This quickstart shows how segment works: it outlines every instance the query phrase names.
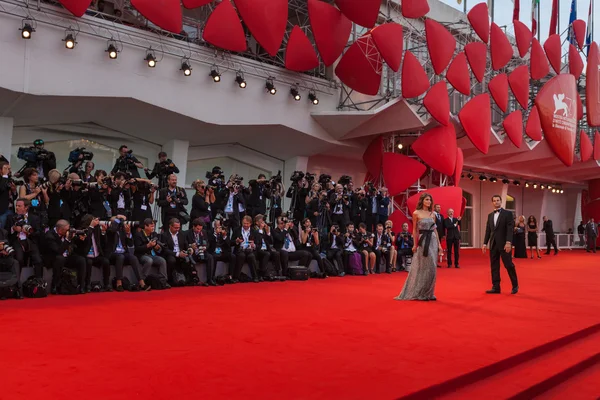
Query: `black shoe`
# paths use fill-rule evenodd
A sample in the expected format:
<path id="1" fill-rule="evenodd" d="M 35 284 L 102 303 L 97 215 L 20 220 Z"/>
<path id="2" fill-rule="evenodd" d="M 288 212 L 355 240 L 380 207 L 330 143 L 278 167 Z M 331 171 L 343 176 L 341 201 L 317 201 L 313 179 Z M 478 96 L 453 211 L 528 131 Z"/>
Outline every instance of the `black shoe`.
<path id="1" fill-rule="evenodd" d="M 255 283 L 260 283 L 260 280 L 257 278 L 256 278 L 252 281 Z"/>
<path id="2" fill-rule="evenodd" d="M 105 286 L 103 291 L 106 292 L 112 292 L 113 290 L 111 286 L 107 285 L 108 286 Z"/>
<path id="3" fill-rule="evenodd" d="M 543 253 L 546 255 L 550 255 L 550 252 L 545 252 L 547 253 Z"/>
<path id="4" fill-rule="evenodd" d="M 143 291 L 147 291 L 145 292 L 151 291 L 151 286 L 146 284 L 144 287 L 141 287 L 142 292 Z"/>
<path id="5" fill-rule="evenodd" d="M 78 294 L 86 294 L 86 289 L 82 287 L 80 287 L 78 292 L 80 293 Z"/>
<path id="6" fill-rule="evenodd" d="M 20 288 L 18 288 L 15 294 L 15 298 L 18 299 L 24 299 L 24 297 Z"/>
<path id="7" fill-rule="evenodd" d="M 386 273 L 389 274 L 391 274 L 391 272 L 392 274 L 391 269 L 386 269 Z"/>
<path id="8" fill-rule="evenodd" d="M 519 289 L 519 287 L 517 286 L 515 287 L 513 287 L 511 293 L 512 295 L 513 293 L 513 295 L 518 293 Z"/>
<path id="9" fill-rule="evenodd" d="M 51 293 L 52 295 L 56 295 L 57 293 L 57 289 L 58 288 L 55 287 L 51 288 Z"/>
<path id="10" fill-rule="evenodd" d="M 117 286 L 115 290 L 118 292 L 124 292 L 124 289 L 122 285 L 118 285 L 120 286 Z"/>
<path id="11" fill-rule="evenodd" d="M 554 255 L 557 255 L 558 253 L 558 251 L 556 251 L 555 250 Z"/>
<path id="12" fill-rule="evenodd" d="M 210 280 L 209 282 L 208 280 L 208 285 L 211 286 L 217 286 L 216 282 L 214 280 Z"/>
<path id="13" fill-rule="evenodd" d="M 210 285 L 209 282 L 201 282 L 200 285 L 204 287 L 208 287 Z"/>
<path id="14" fill-rule="evenodd" d="M 459 269 L 461 267 L 459 265 L 455 265 L 455 268 Z"/>
<path id="15" fill-rule="evenodd" d="M 452 268 L 452 266 L 450 265 L 448 265 L 447 268 Z"/>
<path id="16" fill-rule="evenodd" d="M 501 293 L 500 288 L 494 288 L 493 286 L 493 288 L 485 292 L 488 294 L 499 294 Z"/>

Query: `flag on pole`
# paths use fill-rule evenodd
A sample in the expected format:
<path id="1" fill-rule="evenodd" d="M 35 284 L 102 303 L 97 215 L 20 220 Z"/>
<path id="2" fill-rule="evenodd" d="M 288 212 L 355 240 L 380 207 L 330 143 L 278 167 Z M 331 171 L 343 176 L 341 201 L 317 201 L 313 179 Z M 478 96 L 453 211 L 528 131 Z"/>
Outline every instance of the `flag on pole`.
<path id="1" fill-rule="evenodd" d="M 592 18 L 592 6 L 593 0 L 590 0 L 590 4 L 589 9 L 587 27 L 587 33 L 586 40 L 587 52 L 589 55 L 589 48 L 591 44 L 592 40 L 592 31 L 593 27 Z"/>
<path id="2" fill-rule="evenodd" d="M 535 36 L 537 32 L 538 26 L 539 4 L 539 0 L 532 0 L 532 30 L 533 36 Z"/>
<path id="3" fill-rule="evenodd" d="M 568 38 L 570 43 L 575 45 L 576 41 L 572 26 L 573 22 L 577 19 L 577 2 L 576 0 L 572 0 L 570 13 L 569 22 L 569 34 Z"/>
<path id="4" fill-rule="evenodd" d="M 558 0 L 553 0 L 552 3 L 551 19 L 550 21 L 549 36 L 557 33 L 558 17 L 559 9 Z"/>
<path id="5" fill-rule="evenodd" d="M 514 0 L 513 20 L 519 20 L 520 18 L 520 0 Z"/>

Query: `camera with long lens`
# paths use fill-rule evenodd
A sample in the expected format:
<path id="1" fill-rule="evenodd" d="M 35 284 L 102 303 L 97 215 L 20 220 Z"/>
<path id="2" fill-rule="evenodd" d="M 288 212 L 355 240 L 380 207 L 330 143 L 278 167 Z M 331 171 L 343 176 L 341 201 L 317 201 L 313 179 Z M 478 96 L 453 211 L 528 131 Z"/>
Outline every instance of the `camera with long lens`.
<path id="1" fill-rule="evenodd" d="M 232 185 L 230 188 L 231 191 L 243 189 L 243 182 L 244 178 L 236 174 L 230 178 L 230 183 L 231 181 Z"/>
<path id="2" fill-rule="evenodd" d="M 81 236 L 87 236 L 87 230 L 79 230 L 71 229 L 69 232 L 71 238 L 73 238 Z"/>
<path id="3" fill-rule="evenodd" d="M 319 176 L 318 183 L 324 188 L 325 188 L 327 184 L 331 182 L 332 180 L 332 179 L 331 175 L 326 174 L 322 174 Z"/>
<path id="4" fill-rule="evenodd" d="M 205 176 L 207 180 L 207 184 L 209 188 L 216 189 L 220 189 L 224 187 L 226 183 L 225 177 L 223 171 L 220 167 L 216 166 L 211 171 L 207 171 Z"/>
<path id="5" fill-rule="evenodd" d="M 50 153 L 47 150 L 38 148 L 33 146 L 29 147 L 19 147 L 17 154 L 17 158 L 22 160 L 28 163 L 36 163 L 47 159 L 50 157 Z"/>
<path id="6" fill-rule="evenodd" d="M 175 173 L 175 165 L 171 159 L 166 159 L 168 160 L 162 161 L 160 162 L 158 168 L 158 175 L 161 176 L 168 176 L 174 173 Z"/>
<path id="7" fill-rule="evenodd" d="M 195 251 L 192 247 L 187 248 L 189 249 L 183 250 L 181 251 L 186 254 L 184 258 L 183 256 L 183 261 L 187 264 L 192 266 L 196 264 L 193 258 L 193 255 Z"/>
<path id="8" fill-rule="evenodd" d="M 89 161 L 93 159 L 94 155 L 92 152 L 87 151 L 86 152 L 84 147 L 80 147 L 82 148 L 77 148 L 73 150 L 69 153 L 68 162 L 73 164 L 78 162 L 79 161 Z"/>
<path id="9" fill-rule="evenodd" d="M 300 171 L 294 171 L 294 172 L 290 178 L 291 181 L 295 183 L 297 183 L 302 180 L 305 176 L 304 172 Z"/>
<path id="10" fill-rule="evenodd" d="M 16 186 L 20 186 L 25 184 L 26 183 L 22 180 L 18 180 L 14 178 L 9 176 L 9 178 L 8 179 L 10 184 L 14 184 Z"/>
<path id="11" fill-rule="evenodd" d="M 311 173 L 307 172 L 304 177 L 308 183 L 312 185 L 316 178 L 316 174 Z"/>
<path id="12" fill-rule="evenodd" d="M 0 251 L 4 251 L 7 255 L 12 255 L 14 252 L 15 251 L 13 247 L 8 244 L 10 243 L 6 240 L 0 240 Z"/>
<path id="13" fill-rule="evenodd" d="M 277 175 L 274 176 L 269 179 L 265 184 L 265 188 L 269 189 L 276 186 L 277 184 L 281 184 L 282 182 L 282 180 L 281 171 L 279 170 Z"/>
<path id="14" fill-rule="evenodd" d="M 340 177 L 339 182 L 337 182 L 345 188 L 351 183 L 352 183 L 352 178 L 349 176 L 343 175 L 345 176 Z"/>
<path id="15" fill-rule="evenodd" d="M 28 234 L 32 233 L 32 227 L 25 221 L 25 217 L 20 215 L 15 219 L 13 226 L 16 227 L 21 227 L 22 232 Z"/>

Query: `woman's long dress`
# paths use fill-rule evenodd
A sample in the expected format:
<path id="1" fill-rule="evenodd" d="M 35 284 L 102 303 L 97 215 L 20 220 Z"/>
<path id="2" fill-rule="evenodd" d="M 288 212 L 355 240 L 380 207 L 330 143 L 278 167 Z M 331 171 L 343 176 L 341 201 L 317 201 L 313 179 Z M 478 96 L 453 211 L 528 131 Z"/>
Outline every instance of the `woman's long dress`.
<path id="1" fill-rule="evenodd" d="M 431 300 L 435 299 L 434 293 L 436 280 L 438 249 L 438 241 L 435 222 L 433 218 L 423 218 L 418 221 L 419 237 L 419 242 L 417 252 L 413 255 L 411 268 L 408 276 L 401 293 L 394 299 L 399 300 Z"/>
<path id="2" fill-rule="evenodd" d="M 530 229 L 537 230 L 534 232 L 528 232 L 528 243 L 527 243 L 529 247 L 538 247 L 538 243 L 537 224 L 531 223 L 528 224 L 528 225 Z"/>
<path id="3" fill-rule="evenodd" d="M 526 246 L 525 239 L 525 226 L 517 225 L 514 235 L 514 258 L 527 258 Z"/>

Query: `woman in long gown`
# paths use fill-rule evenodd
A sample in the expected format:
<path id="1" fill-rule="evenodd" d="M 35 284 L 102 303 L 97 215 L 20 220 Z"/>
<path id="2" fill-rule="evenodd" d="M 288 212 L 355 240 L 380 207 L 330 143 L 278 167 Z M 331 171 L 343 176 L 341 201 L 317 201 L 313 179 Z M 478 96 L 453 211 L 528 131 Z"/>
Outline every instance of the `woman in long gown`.
<path id="1" fill-rule="evenodd" d="M 538 247 L 538 227 L 536 218 L 532 215 L 529 216 L 527 230 L 528 231 L 527 238 L 527 244 L 530 250 L 532 260 L 534 257 L 534 250 L 536 251 L 538 259 L 541 259 L 540 251 Z"/>
<path id="2" fill-rule="evenodd" d="M 525 236 L 526 229 L 525 218 L 524 216 L 520 216 L 517 221 L 514 228 L 514 258 L 527 258 L 527 253 L 526 249 Z"/>
<path id="3" fill-rule="evenodd" d="M 427 193 L 423 193 L 420 198 L 413 216 L 413 235 L 415 242 L 413 249 L 413 255 L 411 268 L 408 276 L 401 293 L 394 299 L 399 300 L 410 300 L 433 301 L 437 300 L 434 294 L 436 280 L 437 262 L 438 255 L 442 250 L 436 230 L 436 225 L 434 216 L 432 211 L 433 203 L 432 196 Z"/>

